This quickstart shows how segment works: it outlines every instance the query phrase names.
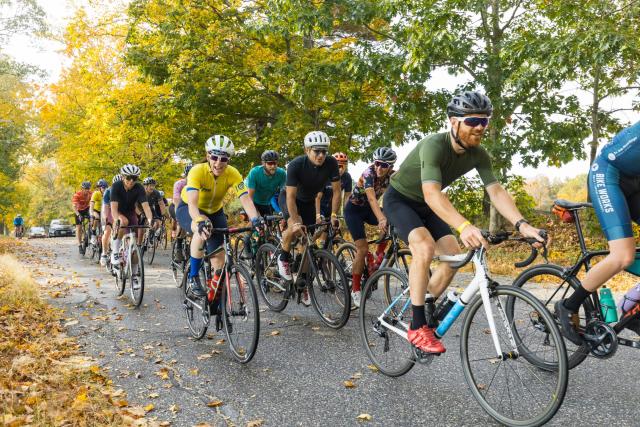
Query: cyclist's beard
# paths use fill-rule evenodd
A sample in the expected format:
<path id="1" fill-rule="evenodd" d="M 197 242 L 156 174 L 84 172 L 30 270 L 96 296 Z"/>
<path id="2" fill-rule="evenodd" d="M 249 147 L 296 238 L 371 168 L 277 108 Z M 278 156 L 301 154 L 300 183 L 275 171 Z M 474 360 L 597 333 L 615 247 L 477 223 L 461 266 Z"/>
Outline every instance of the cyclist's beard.
<path id="1" fill-rule="evenodd" d="M 458 122 L 458 127 L 455 133 L 454 134 L 453 127 L 451 129 L 451 135 L 457 145 L 461 147 L 465 152 L 466 150 L 467 152 L 468 148 L 462 141 L 458 136 L 458 134 L 460 126 L 460 122 Z"/>

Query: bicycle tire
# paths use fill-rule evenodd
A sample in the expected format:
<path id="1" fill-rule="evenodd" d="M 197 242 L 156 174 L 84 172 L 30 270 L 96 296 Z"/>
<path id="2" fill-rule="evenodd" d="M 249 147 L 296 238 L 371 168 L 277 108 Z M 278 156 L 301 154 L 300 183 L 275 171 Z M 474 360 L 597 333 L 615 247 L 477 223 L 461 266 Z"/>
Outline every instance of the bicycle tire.
<path id="1" fill-rule="evenodd" d="M 256 281 L 263 299 L 270 310 L 277 312 L 283 311 L 287 305 L 289 300 L 287 293 L 288 285 L 285 280 L 279 276 L 276 257 L 277 257 L 277 247 L 269 243 L 265 243 L 258 248 L 256 256 L 255 267 Z"/>
<path id="2" fill-rule="evenodd" d="M 566 297 L 567 290 L 560 290 L 568 283 L 574 290 L 581 285 L 577 278 L 573 277 L 565 278 L 563 275 L 564 269 L 560 266 L 552 264 L 542 264 L 536 265 L 524 271 L 517 276 L 512 285 L 517 288 L 524 289 L 535 295 L 544 292 L 545 284 L 552 277 L 558 280 L 559 284 L 556 291 L 548 298 L 538 298 L 549 311 L 553 312 L 553 306 L 556 300 L 554 296 Z M 587 342 L 577 346 L 565 338 L 565 345 L 567 352 L 570 370 L 582 363 L 590 353 L 589 346 Z M 588 319 L 597 318 L 597 315 L 592 314 L 595 310 L 590 300 L 586 299 L 582 306 L 583 315 L 579 316 L 581 329 L 585 327 Z M 555 285 L 547 286 L 553 288 Z M 547 278 L 544 280 L 543 276 Z"/>
<path id="3" fill-rule="evenodd" d="M 155 255 L 156 250 L 158 243 L 158 239 L 154 236 L 152 239 L 149 234 L 154 232 L 151 228 L 149 232 L 145 237 L 143 244 L 145 248 L 143 252 L 144 258 L 148 265 L 152 265 Z M 148 240 L 152 240 L 151 242 Z"/>
<path id="4" fill-rule="evenodd" d="M 344 271 L 335 255 L 327 250 L 321 249 L 315 249 L 310 251 L 311 257 L 310 267 L 313 269 L 310 272 L 311 286 L 307 286 L 312 305 L 325 324 L 331 328 L 336 329 L 342 328 L 347 322 L 350 316 L 350 311 L 351 301 L 349 284 L 345 275 Z M 330 306 L 334 306 L 333 308 L 329 309 Z M 324 279 L 324 283 L 320 282 Z"/>
<path id="5" fill-rule="evenodd" d="M 368 279 L 363 288 L 359 313 L 359 330 L 363 345 L 371 362 L 384 374 L 391 377 L 398 377 L 407 373 L 415 364 L 415 356 L 410 343 L 403 337 L 390 330 L 380 323 L 379 318 L 389 305 L 385 301 L 383 286 L 378 285 L 380 280 L 391 282 L 391 278 L 402 288 L 406 288 L 408 281 L 406 274 L 391 268 L 382 268 L 377 271 Z M 411 314 L 410 310 L 404 313 L 399 309 L 394 309 L 388 311 L 385 321 L 399 329 L 406 331 L 410 322 Z M 393 354 L 389 353 L 393 350 Z"/>
<path id="6" fill-rule="evenodd" d="M 118 297 L 123 295 L 124 291 L 125 291 L 126 281 L 126 277 L 125 277 L 123 272 L 119 270 L 115 271 L 114 278 L 116 286 L 117 294 Z M 122 266 L 119 267 L 122 268 Z"/>
<path id="7" fill-rule="evenodd" d="M 188 264 L 183 277 L 182 294 L 184 298 L 183 306 L 188 328 L 192 336 L 195 340 L 199 340 L 203 338 L 207 331 L 210 319 L 208 300 L 205 298 L 198 300 L 202 304 L 202 308 L 195 306 L 187 296 L 188 288 L 187 284 L 186 284 L 190 269 Z M 206 283 L 206 279 L 201 276 L 205 276 L 204 269 L 204 262 L 199 273 L 201 277 L 202 281 Z M 196 319 L 201 320 L 201 325 L 196 324 Z M 195 312 L 199 309 L 199 313 Z"/>
<path id="8" fill-rule="evenodd" d="M 246 364 L 254 357 L 258 344 L 260 328 L 260 316 L 257 296 L 251 275 L 243 265 L 239 264 L 233 266 L 230 271 L 231 275 L 227 285 L 226 280 L 221 297 L 224 307 L 222 311 L 224 328 L 232 355 L 239 363 Z M 243 333 L 243 325 L 247 326 L 247 331 Z M 227 295 L 230 288 L 231 296 Z"/>
<path id="9" fill-rule="evenodd" d="M 356 252 L 356 248 L 354 243 L 350 242 L 346 242 L 339 245 L 335 252 L 336 257 L 343 268 L 344 271 L 347 278 L 351 283 L 352 280 L 352 269 L 355 258 Z M 366 264 L 365 267 L 366 270 Z"/>
<path id="10" fill-rule="evenodd" d="M 389 263 L 388 268 L 394 268 L 399 271 L 404 272 L 408 276 L 408 272 L 410 261 L 406 258 L 411 257 L 411 251 L 407 248 L 402 248 L 397 251 L 397 253 L 390 259 Z M 395 297 L 394 292 L 391 292 L 391 287 L 388 281 L 384 281 L 383 286 L 385 298 L 386 303 L 390 305 Z M 405 289 L 400 289 L 399 292 L 401 292 Z M 408 286 L 408 281 L 405 285 Z"/>
<path id="11" fill-rule="evenodd" d="M 254 262 L 254 260 L 248 259 L 242 259 L 241 255 L 245 249 L 245 243 L 244 239 L 246 236 L 245 234 L 237 235 L 234 243 L 233 252 L 233 257 L 235 262 L 241 264 L 245 266 L 249 269 L 251 269 Z"/>
<path id="12" fill-rule="evenodd" d="M 172 242 L 171 262 L 172 276 L 177 288 L 181 288 L 183 286 L 185 274 L 185 271 L 187 267 L 187 263 L 183 250 L 183 258 L 185 258 L 182 262 L 176 261 L 176 254 L 179 249 L 177 243 L 177 239 Z"/>
<path id="13" fill-rule="evenodd" d="M 133 271 L 134 262 L 129 263 L 130 291 L 132 300 L 135 307 L 139 307 L 142 302 L 144 294 L 144 287 L 145 283 L 144 276 L 144 261 L 139 247 L 136 244 L 130 258 L 133 260 L 134 256 L 138 258 L 137 269 L 139 271 Z M 133 289 L 133 277 L 136 273 L 139 277 L 139 288 L 137 291 Z"/>
<path id="14" fill-rule="evenodd" d="M 84 258 L 86 255 L 86 251 L 88 247 L 89 241 L 87 230 L 85 225 L 84 224 L 81 228 L 83 235 L 81 239 L 81 254 Z"/>
<path id="15" fill-rule="evenodd" d="M 487 414 L 502 424 L 521 427 L 543 425 L 553 417 L 563 403 L 568 383 L 568 362 L 564 341 L 552 315 L 535 296 L 519 288 L 511 286 L 497 286 L 489 291 L 496 330 L 504 358 L 496 358 L 496 349 L 490 332 L 490 322 L 481 317 L 486 315 L 486 310 L 480 310 L 485 304 L 478 293 L 468 305 L 460 336 L 460 352 L 464 376 L 473 396 Z M 527 366 L 528 359 L 516 354 L 522 349 L 517 347 L 515 340 L 510 345 L 513 327 L 518 323 L 517 319 L 508 319 L 503 301 L 509 298 L 522 300 L 531 307 L 521 312 L 524 318 L 534 309 L 549 326 L 549 337 L 552 341 L 553 355 L 552 369 L 541 369 L 535 365 Z M 519 400 L 527 408 L 523 410 L 514 409 L 513 404 Z M 480 370 L 487 367 L 487 374 L 483 376 Z M 540 396 L 545 392 L 549 394 L 548 399 Z M 496 399 L 497 403 L 491 403 L 491 397 Z M 531 409 L 539 403 L 540 409 Z M 510 380 L 510 376 L 517 377 L 515 381 Z M 515 342 L 516 348 L 508 347 Z M 548 379 L 550 384 L 541 384 Z"/>

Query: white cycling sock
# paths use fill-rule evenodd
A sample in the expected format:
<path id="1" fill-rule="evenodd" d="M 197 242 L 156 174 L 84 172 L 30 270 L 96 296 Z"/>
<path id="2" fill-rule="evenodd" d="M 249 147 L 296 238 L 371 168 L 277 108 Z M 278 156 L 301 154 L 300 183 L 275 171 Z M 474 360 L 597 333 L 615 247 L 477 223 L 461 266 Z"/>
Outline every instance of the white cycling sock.
<path id="1" fill-rule="evenodd" d="M 113 242 L 113 248 L 112 248 L 114 253 L 118 254 L 121 246 L 121 239 L 115 239 Z"/>

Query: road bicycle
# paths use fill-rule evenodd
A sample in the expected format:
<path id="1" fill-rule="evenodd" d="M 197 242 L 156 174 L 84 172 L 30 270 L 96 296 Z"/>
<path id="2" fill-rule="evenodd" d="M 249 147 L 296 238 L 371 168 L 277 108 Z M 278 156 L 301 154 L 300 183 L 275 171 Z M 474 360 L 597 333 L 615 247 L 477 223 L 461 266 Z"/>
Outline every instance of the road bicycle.
<path id="1" fill-rule="evenodd" d="M 145 234 L 143 240 L 142 247 L 143 253 L 145 260 L 148 265 L 152 265 L 154 260 L 157 249 L 162 243 L 166 249 L 166 238 L 165 219 L 166 218 L 162 217 L 160 226 L 156 229 L 150 228 Z M 164 238 L 164 243 L 161 242 Z M 156 220 L 154 217 L 154 221 Z"/>
<path id="2" fill-rule="evenodd" d="M 401 247 L 400 242 L 392 226 L 389 226 L 385 235 L 375 239 L 367 241 L 368 245 L 381 243 L 386 241 L 390 242 L 379 265 L 375 265 L 375 261 L 368 263 L 369 259 L 373 260 L 375 256 L 369 252 L 365 261 L 364 269 L 361 283 L 365 283 L 368 278 L 376 270 L 380 268 L 391 267 L 395 267 L 400 269 L 408 274 L 409 267 L 411 259 L 411 253 L 409 249 Z M 352 280 L 352 270 L 357 248 L 353 242 L 345 242 L 340 245 L 336 251 L 336 255 L 341 264 L 350 283 Z"/>
<path id="3" fill-rule="evenodd" d="M 16 239 L 20 239 L 23 237 L 24 233 L 24 226 L 16 226 L 14 232 L 15 237 Z"/>
<path id="4" fill-rule="evenodd" d="M 88 239 L 87 248 L 89 259 L 95 259 L 96 262 L 99 262 L 100 257 L 102 253 L 102 233 L 103 235 L 102 225 L 98 222 L 95 230 L 91 233 L 91 237 L 93 237 Z M 93 240 L 92 238 L 95 238 L 95 242 L 91 240 Z"/>
<path id="5" fill-rule="evenodd" d="M 265 243 L 259 247 L 256 257 L 255 270 L 258 287 L 267 305 L 272 311 L 281 312 L 287 305 L 289 300 L 294 298 L 299 305 L 302 301 L 302 296 L 305 288 L 309 294 L 313 307 L 324 323 L 331 328 L 338 329 L 343 327 L 349 319 L 351 301 L 348 282 L 343 269 L 335 255 L 328 250 L 317 248 L 312 240 L 313 230 L 332 227 L 330 220 L 307 226 L 299 240 L 302 251 L 295 251 L 296 243 L 292 242 L 292 273 L 293 280 L 286 280 L 278 274 L 277 259 L 281 251 L 281 241 L 277 246 L 271 243 Z M 307 271 L 306 275 L 302 273 L 303 269 Z"/>
<path id="6" fill-rule="evenodd" d="M 237 262 L 241 262 L 245 264 L 249 271 L 253 273 L 255 264 L 256 256 L 259 247 L 263 244 L 268 242 L 272 244 L 277 245 L 282 238 L 281 222 L 283 218 L 281 214 L 267 215 L 263 216 L 265 226 L 262 233 L 255 230 L 251 231 L 248 235 L 238 235 L 235 240 L 233 253 Z M 246 250 L 247 236 L 250 247 Z"/>
<path id="7" fill-rule="evenodd" d="M 440 262 L 447 262 L 457 269 L 472 261 L 475 271 L 473 278 L 462 294 L 439 323 L 434 313 L 436 305 L 431 296 L 427 294 L 425 308 L 429 322 L 436 327 L 436 336 L 443 337 L 466 308 L 460 331 L 460 354 L 464 376 L 473 397 L 490 416 L 502 424 L 517 426 L 539 426 L 550 420 L 563 403 L 568 381 L 568 363 L 564 341 L 552 315 L 537 298 L 522 289 L 500 285 L 489 277 L 485 248 L 480 248 L 461 255 L 437 257 Z M 435 355 L 424 353 L 407 342 L 407 332 L 412 315 L 407 273 L 396 268 L 382 268 L 371 275 L 364 287 L 360 310 L 360 334 L 366 351 L 373 364 L 385 375 L 398 378 L 408 372 L 417 363 L 427 365 L 433 362 Z M 484 232 L 490 244 L 497 244 L 508 239 L 508 233 L 490 235 Z M 530 340 L 538 340 L 542 334 L 549 340 L 549 345 L 531 350 Z M 389 283 L 394 291 L 391 302 L 378 284 L 381 280 Z M 544 364 L 534 364 L 529 360 L 533 357 Z M 538 329 L 539 324 L 545 326 L 544 333 Z M 535 324 L 530 317 L 534 312 L 536 317 Z"/>
<path id="8" fill-rule="evenodd" d="M 133 305 L 138 308 L 141 305 L 144 293 L 145 278 L 144 271 L 144 262 L 141 249 L 137 244 L 137 230 L 150 228 L 148 225 L 130 225 L 123 228 L 129 229 L 123 237 L 119 253 L 120 265 L 112 265 L 110 267 L 116 283 L 117 295 L 120 296 L 124 293 L 127 281 L 130 281 L 130 294 Z M 118 219 L 114 228 L 111 246 L 113 249 L 113 242 L 118 233 L 121 226 Z"/>
<path id="9" fill-rule="evenodd" d="M 171 251 L 171 264 L 172 276 L 177 287 L 181 289 L 183 282 L 184 274 L 188 264 L 190 255 L 190 249 L 191 235 L 187 235 L 185 231 L 181 229 L 180 235 L 173 239 Z"/>
<path id="10" fill-rule="evenodd" d="M 559 214 L 564 216 L 564 222 L 574 223 L 580 249 L 580 254 L 575 264 L 567 267 L 548 263 L 536 265 L 522 272 L 514 281 L 513 286 L 519 288 L 524 288 L 533 293 L 541 300 L 548 309 L 552 310 L 556 301 L 567 298 L 577 288 L 581 285 L 578 275 L 581 270 L 588 271 L 591 267 L 591 262 L 594 257 L 601 257 L 609 254 L 608 250 L 591 251 L 587 249 L 579 215 L 579 211 L 592 207 L 592 203 L 576 203 L 560 199 L 554 201 L 554 205 L 561 210 Z M 583 336 L 584 342 L 580 345 L 576 345 L 568 340 L 564 340 L 567 347 L 570 369 L 576 367 L 590 355 L 596 358 L 605 359 L 612 357 L 616 352 L 619 345 L 640 349 L 640 340 L 623 338 L 618 335 L 626 328 L 633 330 L 636 334 L 640 334 L 640 330 L 637 326 L 640 319 L 640 309 L 631 312 L 616 323 L 612 324 L 605 322 L 606 311 L 601 304 L 598 293 L 594 292 L 587 298 L 574 318 L 574 324 L 579 334 Z M 636 259 L 640 259 L 640 248 L 636 248 Z M 637 276 L 634 271 L 627 271 Z"/>
<path id="11" fill-rule="evenodd" d="M 89 240 L 88 225 L 90 221 L 90 217 L 87 215 L 81 215 L 81 223 L 80 230 L 81 234 L 80 241 L 80 253 L 82 256 L 86 256 L 86 251 L 89 245 Z"/>
<path id="12" fill-rule="evenodd" d="M 260 325 L 260 318 L 257 294 L 250 274 L 242 264 L 235 262 L 229 236 L 251 230 L 251 227 L 237 228 L 214 228 L 208 227 L 209 233 L 219 233 L 224 235 L 223 245 L 212 252 L 205 255 L 200 269 L 198 273 L 202 284 L 208 288 L 207 297 L 200 298 L 193 295 L 188 285 L 190 266 L 188 265 L 183 276 L 183 306 L 189 329 L 193 337 L 198 340 L 204 337 L 209 326 L 211 317 L 215 316 L 215 324 L 216 332 L 224 328 L 229 346 L 234 358 L 241 363 L 247 363 L 254 357 L 258 344 Z M 210 259 L 220 251 L 224 251 L 225 259 L 219 278 L 212 274 Z"/>

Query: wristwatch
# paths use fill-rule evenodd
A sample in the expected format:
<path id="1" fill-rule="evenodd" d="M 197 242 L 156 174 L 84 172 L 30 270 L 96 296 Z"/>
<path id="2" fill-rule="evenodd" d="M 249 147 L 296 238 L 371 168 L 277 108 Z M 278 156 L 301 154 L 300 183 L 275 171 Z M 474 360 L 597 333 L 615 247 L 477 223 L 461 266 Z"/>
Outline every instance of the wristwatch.
<path id="1" fill-rule="evenodd" d="M 524 223 L 529 224 L 529 223 L 526 219 L 522 218 L 516 222 L 514 226 L 516 230 L 516 231 L 520 232 L 520 226 Z"/>

